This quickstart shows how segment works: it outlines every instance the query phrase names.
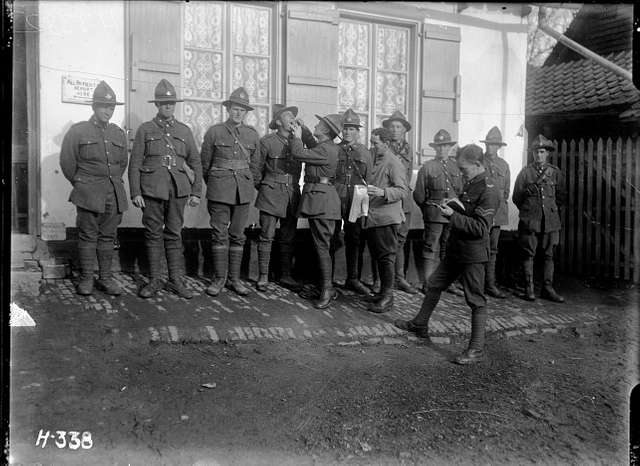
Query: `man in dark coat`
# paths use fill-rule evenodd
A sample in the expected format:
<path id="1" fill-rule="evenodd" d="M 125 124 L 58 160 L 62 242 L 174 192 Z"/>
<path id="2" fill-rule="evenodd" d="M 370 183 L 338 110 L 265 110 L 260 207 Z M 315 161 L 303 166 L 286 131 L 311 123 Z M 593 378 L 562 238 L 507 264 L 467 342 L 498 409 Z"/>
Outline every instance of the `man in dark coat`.
<path id="1" fill-rule="evenodd" d="M 454 360 L 459 364 L 471 364 L 484 359 L 485 326 L 487 317 L 486 300 L 484 293 L 485 273 L 485 265 L 489 258 L 488 237 L 495 213 L 500 204 L 500 194 L 495 187 L 488 182 L 488 175 L 481 162 L 482 150 L 478 145 L 470 144 L 460 149 L 457 158 L 458 167 L 467 180 L 459 199 L 460 205 L 455 201 L 441 204 L 440 210 L 443 215 L 448 218 L 451 230 L 447 246 L 447 253 L 427 282 L 427 292 L 418 315 L 409 321 L 397 320 L 393 323 L 399 328 L 413 332 L 423 338 L 429 338 L 428 331 L 429 319 L 439 300 L 442 292 L 460 276 L 465 292 L 466 300 L 472 311 L 471 338 L 468 348 Z"/>
<path id="2" fill-rule="evenodd" d="M 534 140 L 531 149 L 534 161 L 521 170 L 516 179 L 513 196 L 513 201 L 519 210 L 518 241 L 524 255 L 525 299 L 531 301 L 535 300 L 533 276 L 533 265 L 538 243 L 543 247 L 545 259 L 544 266 L 544 279 L 541 296 L 555 302 L 564 302 L 564 298 L 559 295 L 553 287 L 554 263 L 554 251 L 559 241 L 559 234 L 561 227 L 559 208 L 563 203 L 565 193 L 563 175 L 559 168 L 546 162 L 550 152 L 555 150 L 553 143 L 542 135 L 538 135 Z"/>
<path id="3" fill-rule="evenodd" d="M 148 102 L 155 104 L 158 113 L 152 120 L 142 124 L 137 131 L 132 150 L 129 178 L 132 201 L 135 206 L 143 210 L 142 223 L 145 229 L 145 243 L 150 269 L 150 281 L 139 291 L 139 297 L 152 298 L 164 285 L 160 277 L 162 255 L 166 255 L 169 279 L 166 283 L 166 289 L 188 300 L 194 295 L 184 285 L 183 278 L 185 271 L 182 238 L 185 205 L 192 207 L 199 205 L 202 188 L 202 171 L 196 143 L 189 127 L 174 118 L 175 104 L 182 101 L 177 98 L 174 86 L 163 78 L 155 88 L 154 99 Z"/>
<path id="4" fill-rule="evenodd" d="M 501 291 L 496 285 L 496 276 L 495 271 L 498 249 L 500 233 L 500 227 L 508 224 L 508 207 L 507 202 L 510 192 L 510 173 L 509 166 L 505 160 L 499 157 L 498 152 L 500 148 L 507 145 L 502 140 L 500 129 L 494 126 L 488 133 L 484 141 L 480 141 L 485 144 L 486 150 L 483 156 L 483 163 L 487 170 L 490 181 L 497 188 L 501 195 L 501 199 L 500 206 L 496 213 L 490 233 L 489 238 L 490 256 L 486 266 L 485 281 L 485 291 L 490 296 L 501 299 L 506 298 L 506 294 Z"/>
<path id="5" fill-rule="evenodd" d="M 314 306 L 320 309 L 326 308 L 337 295 L 332 282 L 332 260 L 330 252 L 330 244 L 338 223 L 341 219 L 340 199 L 334 185 L 339 156 L 339 148 L 333 141 L 338 135 L 342 126 L 342 116 L 337 114 L 331 114 L 324 117 L 316 115 L 319 120 L 313 133 L 318 142 L 304 140 L 309 149 L 304 149 L 302 125 L 294 125 L 291 143 L 291 152 L 295 159 L 305 163 L 305 182 L 298 211 L 299 215 L 308 219 L 314 245 L 318 254 L 319 266 L 321 274 L 320 295 Z"/>
<path id="6" fill-rule="evenodd" d="M 211 126 L 204 137 L 201 152 L 203 175 L 207 185 L 207 204 L 212 230 L 212 248 L 214 275 L 212 282 L 205 292 L 212 296 L 217 296 L 225 285 L 241 296 L 247 295 L 249 290 L 240 279 L 240 270 L 244 245 L 246 237 L 244 233 L 254 195 L 254 183 L 251 167 L 259 150 L 259 136 L 254 127 L 243 124 L 246 113 L 254 109 L 249 104 L 248 93 L 241 87 L 233 91 L 229 99 L 223 102 L 229 114 L 227 121 Z"/>
<path id="7" fill-rule="evenodd" d="M 277 130 L 260 139 L 260 150 L 253 168 L 253 175 L 258 193 L 255 206 L 260 212 L 260 232 L 258 246 L 259 277 L 256 286 L 259 291 L 265 291 L 268 281 L 271 247 L 275 236 L 276 226 L 279 221 L 279 242 L 281 271 L 280 284 L 293 290 L 300 290 L 300 285 L 291 275 L 291 261 L 297 225 L 297 211 L 300 199 L 300 189 L 299 182 L 302 166 L 301 162 L 294 159 L 291 153 L 289 141 L 291 125 L 298 113 L 298 108 L 294 106 L 289 107 L 279 104 L 273 104 L 273 116 L 268 128 Z"/>
<path id="8" fill-rule="evenodd" d="M 391 131 L 393 140 L 391 147 L 392 150 L 400 160 L 405 168 L 407 183 L 410 184 L 413 173 L 413 153 L 409 144 L 405 138 L 406 133 L 411 130 L 411 125 L 400 111 L 396 111 L 387 119 L 382 122 L 383 127 Z M 398 248 L 396 262 L 396 288 L 411 294 L 416 294 L 418 291 L 405 279 L 405 253 L 404 248 L 409 231 L 411 220 L 411 204 L 413 201 L 411 194 L 411 190 L 409 190 L 407 197 L 403 198 L 402 203 L 405 219 L 400 225 L 398 229 Z"/>
<path id="9" fill-rule="evenodd" d="M 89 120 L 74 124 L 64 136 L 60 154 L 60 165 L 63 173 L 73 186 L 69 201 L 76 205 L 77 213 L 76 224 L 79 236 L 78 246 L 80 277 L 76 288 L 78 295 L 92 295 L 94 283 L 93 271 L 97 252 L 99 279 L 96 283 L 97 288 L 111 295 L 121 295 L 121 289 L 113 279 L 111 268 L 117 227 L 121 223 L 122 213 L 129 207 L 122 178 L 127 166 L 128 158 L 125 132 L 115 124 L 109 122 L 115 110 L 115 105 L 124 105 L 116 100 L 115 93 L 106 82 L 101 81 L 94 91 L 92 101 L 93 114 Z"/>

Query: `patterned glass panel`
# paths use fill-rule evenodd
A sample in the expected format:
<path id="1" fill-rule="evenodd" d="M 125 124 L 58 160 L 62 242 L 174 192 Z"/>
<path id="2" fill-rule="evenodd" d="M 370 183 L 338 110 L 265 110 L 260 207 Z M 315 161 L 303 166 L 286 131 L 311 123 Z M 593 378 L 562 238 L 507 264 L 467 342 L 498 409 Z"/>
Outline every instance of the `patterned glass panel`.
<path id="1" fill-rule="evenodd" d="M 369 147 L 369 143 L 370 133 L 371 129 L 369 128 L 368 119 L 368 114 L 359 114 L 362 126 L 359 132 L 359 137 L 358 141 L 366 147 Z"/>
<path id="2" fill-rule="evenodd" d="M 382 26 L 378 26 L 377 30 L 376 45 L 377 69 L 382 70 L 403 72 L 407 72 L 407 56 L 408 30 L 399 29 Z"/>
<path id="3" fill-rule="evenodd" d="M 192 99 L 201 99 L 199 98 L 220 100 L 222 98 L 223 72 L 223 58 L 221 53 L 212 53 L 203 51 L 191 50 L 184 50 L 184 66 L 183 73 L 185 98 Z"/>
<path id="4" fill-rule="evenodd" d="M 236 89 L 237 87 L 244 86 L 249 96 L 250 103 L 269 102 L 269 78 L 270 72 L 269 59 L 265 58 L 257 58 L 242 56 L 233 56 L 232 84 L 232 89 Z"/>
<path id="5" fill-rule="evenodd" d="M 222 108 L 220 104 L 213 104 L 209 102 L 204 102 L 186 101 L 183 105 L 183 115 L 184 123 L 190 127 L 193 133 L 197 145 L 201 146 L 204 135 L 209 127 L 222 121 Z"/>
<path id="6" fill-rule="evenodd" d="M 369 70 L 363 69 L 344 67 L 339 67 L 338 88 L 338 104 L 340 109 L 352 108 L 357 112 L 367 112 L 369 109 Z"/>
<path id="7" fill-rule="evenodd" d="M 231 9 L 232 52 L 266 56 L 270 55 L 270 10 L 259 8 L 233 5 Z"/>
<path id="8" fill-rule="evenodd" d="M 407 88 L 406 75 L 398 73 L 390 73 L 378 72 L 376 78 L 376 108 L 378 112 L 386 114 L 392 113 L 397 109 L 406 114 L 406 97 Z"/>
<path id="9" fill-rule="evenodd" d="M 267 127 L 269 122 L 268 117 L 269 112 L 268 107 L 255 106 L 253 111 L 249 112 L 248 113 L 245 119 L 245 123 L 248 125 L 255 127 L 255 128 L 261 136 L 267 134 Z"/>
<path id="10" fill-rule="evenodd" d="M 361 23 L 345 22 L 339 22 L 338 53 L 338 64 L 343 65 L 360 66 L 367 67 L 369 54 L 369 25 Z"/>
<path id="11" fill-rule="evenodd" d="M 222 36 L 223 32 L 222 23 L 222 4 L 218 4 L 202 1 L 193 1 L 185 3 L 184 34 L 184 41 L 185 47 L 191 48 L 195 47 L 213 50 L 222 50 Z"/>

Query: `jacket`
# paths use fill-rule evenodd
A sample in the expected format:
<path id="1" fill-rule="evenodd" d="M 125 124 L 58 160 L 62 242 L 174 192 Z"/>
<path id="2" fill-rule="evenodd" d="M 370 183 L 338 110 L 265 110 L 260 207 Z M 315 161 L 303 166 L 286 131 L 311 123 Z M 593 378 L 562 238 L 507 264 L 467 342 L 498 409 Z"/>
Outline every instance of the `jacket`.
<path id="1" fill-rule="evenodd" d="M 341 201 L 341 210 L 344 218 L 348 217 L 354 191 L 354 186 L 357 184 L 364 185 L 371 172 L 371 155 L 364 145 L 358 143 L 350 144 L 344 141 L 337 145 L 340 149 L 335 183 L 337 191 Z"/>
<path id="2" fill-rule="evenodd" d="M 425 162 L 420 169 L 417 175 L 416 184 L 413 193 L 414 202 L 422 209 L 424 223 L 448 223 L 448 219 L 441 214 L 439 208 L 428 203 L 440 203 L 441 200 L 456 197 L 462 192 L 462 177 L 456 162 L 450 158 L 445 158 L 441 160 L 435 159 Z"/>
<path id="3" fill-rule="evenodd" d="M 506 161 L 498 156 L 489 157 L 485 154 L 483 158 L 483 163 L 488 173 L 490 179 L 490 183 L 496 187 L 501 195 L 501 199 L 500 206 L 494 218 L 494 226 L 508 225 L 508 207 L 507 203 L 510 193 L 510 171 L 509 166 Z"/>
<path id="4" fill-rule="evenodd" d="M 365 228 L 370 228 L 403 223 L 406 218 L 402 208 L 402 199 L 408 195 L 409 191 L 405 168 L 399 159 L 391 153 L 385 154 L 376 154 L 376 158 L 369 181 L 369 184 L 386 190 L 384 196 L 369 197 L 369 207 L 368 216 L 366 221 Z"/>
<path id="5" fill-rule="evenodd" d="M 413 173 L 413 155 L 410 146 L 406 140 L 404 141 L 391 143 L 391 149 L 399 159 L 404 167 L 405 171 L 405 176 L 409 190 L 406 196 L 402 200 L 403 212 L 408 213 L 411 211 L 411 207 L 412 199 L 410 185 Z"/>
<path id="6" fill-rule="evenodd" d="M 559 209 L 564 203 L 565 192 L 563 175 L 559 168 L 550 164 L 544 164 L 538 169 L 535 164 L 528 164 L 517 176 L 514 188 L 513 201 L 519 210 L 519 230 L 523 229 L 536 232 L 552 232 L 561 230 L 561 223 L 559 213 Z"/>

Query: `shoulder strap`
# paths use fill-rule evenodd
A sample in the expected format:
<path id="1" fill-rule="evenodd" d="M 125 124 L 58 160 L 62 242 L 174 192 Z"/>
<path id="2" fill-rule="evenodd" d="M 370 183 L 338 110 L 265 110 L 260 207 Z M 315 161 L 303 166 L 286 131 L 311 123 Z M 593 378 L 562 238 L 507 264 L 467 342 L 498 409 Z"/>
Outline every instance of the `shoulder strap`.
<path id="1" fill-rule="evenodd" d="M 232 137 L 233 137 L 236 144 L 238 144 L 242 151 L 248 163 L 250 162 L 250 156 L 244 146 L 239 142 L 237 138 L 229 128 L 226 124 L 222 126 L 224 126 Z"/>

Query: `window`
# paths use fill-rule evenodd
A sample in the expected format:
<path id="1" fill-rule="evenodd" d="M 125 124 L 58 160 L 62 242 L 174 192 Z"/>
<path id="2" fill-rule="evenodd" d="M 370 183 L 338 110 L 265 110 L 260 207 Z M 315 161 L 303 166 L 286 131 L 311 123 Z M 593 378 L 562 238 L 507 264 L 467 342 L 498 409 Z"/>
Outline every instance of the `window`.
<path id="1" fill-rule="evenodd" d="M 361 142 L 367 145 L 368 134 L 372 128 L 381 126 L 381 122 L 397 110 L 407 115 L 408 86 L 409 28 L 341 18 L 339 25 L 339 40 L 338 61 L 339 65 L 338 86 L 338 110 L 342 112 L 351 106 L 359 115 L 363 124 Z"/>
<path id="2" fill-rule="evenodd" d="M 222 103 L 235 88 L 243 86 L 248 92 L 251 105 L 255 110 L 248 113 L 245 122 L 255 127 L 262 136 L 267 132 L 269 104 L 273 90 L 272 29 L 273 10 L 269 7 L 223 2 L 192 1 L 185 3 L 184 14 L 183 85 L 185 100 L 183 110 L 184 122 L 191 127 L 198 144 L 202 142 L 205 133 L 211 125 L 226 120 L 227 116 Z"/>

